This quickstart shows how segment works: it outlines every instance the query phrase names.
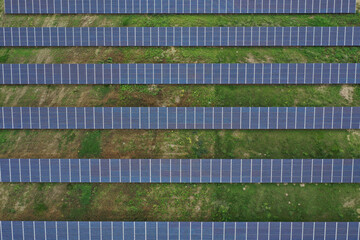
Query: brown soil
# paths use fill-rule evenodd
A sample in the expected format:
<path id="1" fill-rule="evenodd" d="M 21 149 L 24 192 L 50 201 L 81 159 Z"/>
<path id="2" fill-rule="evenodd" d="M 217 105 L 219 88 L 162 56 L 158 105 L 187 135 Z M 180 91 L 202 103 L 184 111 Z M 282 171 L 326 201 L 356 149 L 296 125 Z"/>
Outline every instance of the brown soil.
<path id="1" fill-rule="evenodd" d="M 340 95 L 350 103 L 354 102 L 353 101 L 353 96 L 355 88 L 352 86 L 347 85 L 343 85 L 340 92 Z"/>
<path id="2" fill-rule="evenodd" d="M 0 152 L 0 157 L 7 158 L 62 158 L 60 157 L 77 158 L 77 152 L 80 146 L 81 138 L 84 132 L 82 131 L 78 131 L 74 132 L 75 136 L 74 140 L 66 144 L 66 137 L 73 132 L 59 130 L 55 131 L 41 130 L 42 131 L 32 130 L 30 131 L 21 131 L 15 132 L 8 137 L 7 140 L 8 145 Z"/>
<path id="3" fill-rule="evenodd" d="M 131 106 L 137 106 L 151 107 L 160 106 L 165 107 L 180 106 L 184 107 L 191 106 L 192 100 L 191 89 L 184 91 L 181 87 L 177 87 L 154 85 L 148 86 L 148 91 L 144 92 L 140 90 L 132 90 L 128 91 L 120 89 L 123 86 L 111 86 L 109 91 L 103 96 L 97 93 L 96 87 L 92 86 L 78 86 L 60 85 L 56 87 L 40 86 L 4 86 L 0 88 L 0 95 L 4 94 L 1 103 L 2 106 L 9 107 L 64 107 L 85 107 L 104 106 L 108 107 Z"/>

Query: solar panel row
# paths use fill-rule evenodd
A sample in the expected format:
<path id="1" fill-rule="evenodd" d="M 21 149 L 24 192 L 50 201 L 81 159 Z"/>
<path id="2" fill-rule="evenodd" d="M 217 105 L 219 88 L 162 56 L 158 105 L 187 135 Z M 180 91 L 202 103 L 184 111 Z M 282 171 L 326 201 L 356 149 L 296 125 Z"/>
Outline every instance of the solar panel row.
<path id="1" fill-rule="evenodd" d="M 314 64 L 0 64 L 0 84 L 360 84 L 360 64 L 329 64 L 318 63 Z"/>
<path id="2" fill-rule="evenodd" d="M 42 47 L 67 46 L 178 46 L 205 46 L 209 47 L 214 46 L 360 46 L 360 27 L 147 27 L 131 27 L 115 28 L 94 27 L 92 28 L 0 28 L 0 46 Z"/>
<path id="3" fill-rule="evenodd" d="M 49 108 L 27 107 L 2 107 L 0 110 L 0 129 L 360 129 L 360 107 L 266 107 L 177 107 L 114 107 L 53 107 Z"/>
<path id="4" fill-rule="evenodd" d="M 276 240 L 281 239 L 285 240 L 296 239 L 302 240 L 309 239 L 315 239 L 358 240 L 360 227 L 358 222 L 109 222 L 76 222 L 54 221 L 50 222 L 42 221 L 0 221 L 1 235 L 1 240 L 17 240 L 21 239 L 34 240 L 57 239 L 68 240 L 72 239 L 77 240 L 81 239 L 86 240 L 114 239 L 125 240 L 133 239 L 137 240 L 154 239 L 162 240 L 175 239 L 185 240 L 192 239 L 210 240 L 215 239 L 238 240 L 252 240 L 267 239 Z"/>
<path id="5" fill-rule="evenodd" d="M 0 182 L 65 182 L 138 183 L 360 183 L 360 159 L 0 159 Z"/>
<path id="6" fill-rule="evenodd" d="M 252 1 L 246 0 L 180 0 L 173 1 L 169 0 L 155 0 L 151 1 L 145 0 L 77 0 L 70 1 L 64 0 L 31 0 L 27 1 L 9 0 L 5 0 L 5 12 L 12 14 L 51 14 L 55 13 L 68 14 L 88 13 L 99 14 L 189 14 L 238 14 L 257 13 L 261 14 L 268 13 L 291 13 L 295 14 L 304 13 L 356 13 L 356 0 L 340 0 L 336 1 L 332 0 L 256 0 Z"/>

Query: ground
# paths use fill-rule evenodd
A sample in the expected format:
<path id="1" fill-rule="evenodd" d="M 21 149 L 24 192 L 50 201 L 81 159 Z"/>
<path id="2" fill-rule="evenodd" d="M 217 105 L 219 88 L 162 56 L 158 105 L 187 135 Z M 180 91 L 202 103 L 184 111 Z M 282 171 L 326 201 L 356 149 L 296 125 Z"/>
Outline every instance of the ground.
<path id="1" fill-rule="evenodd" d="M 0 216 L 2 220 L 95 220 L 162 221 L 301 221 L 358 221 L 360 208 L 360 186 L 355 184 L 324 184 L 320 185 L 310 184 L 212 184 L 2 184 L 0 190 L 2 211 Z"/>
<path id="2" fill-rule="evenodd" d="M 360 184 L 157 184 L 11 184 L 1 183 L 0 188 L 0 220 L 106 220 L 211 221 L 357 221 L 360 215 Z M 0 158 L 231 158 L 360 158 L 360 131 L 226 131 L 153 131 L 137 130 L 73 131 L 69 130 L 17 131 L 1 130 L 0 135 Z M 0 106 L 191 106 L 360 106 L 360 87 L 353 85 L 324 86 L 112 86 L 0 86 Z M 300 48 L 118 48 L 99 47 L 95 48 L 0 48 L 0 63 L 246 63 L 319 63 L 360 62 L 360 48 L 305 47 Z M 154 16 L 83 15 L 5 16 L 1 10 L 0 25 L 17 27 L 26 26 L 34 27 L 67 26 L 210 26 L 360 26 L 360 14 L 348 15 L 242 15 L 190 16 L 186 15 Z"/>

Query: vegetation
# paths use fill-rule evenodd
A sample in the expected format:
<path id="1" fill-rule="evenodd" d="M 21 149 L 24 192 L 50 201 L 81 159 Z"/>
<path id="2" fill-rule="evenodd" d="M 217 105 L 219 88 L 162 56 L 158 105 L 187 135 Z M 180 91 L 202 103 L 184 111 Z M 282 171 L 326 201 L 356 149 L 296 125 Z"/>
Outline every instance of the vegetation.
<path id="1" fill-rule="evenodd" d="M 72 131 L 70 135 L 72 141 L 68 141 L 67 130 L 59 131 L 54 130 L 44 131 L 31 131 L 27 134 L 23 131 L 14 132 L 10 130 L 2 131 L 2 138 L 6 145 L 1 149 L 0 158 L 90 158 L 281 158 L 360 158 L 360 131 L 330 130 L 271 130 L 267 131 L 257 130 L 225 130 L 221 131 L 201 130 L 156 131 L 138 130 L 133 130 Z"/>
<path id="2" fill-rule="evenodd" d="M 100 142 L 101 132 L 99 131 L 87 131 L 82 140 L 80 149 L 78 154 L 80 158 L 95 158 L 100 156 L 101 152 Z"/>
<path id="3" fill-rule="evenodd" d="M 0 191 L 5 192 L 0 201 L 2 207 L 0 214 L 2 220 L 18 219 L 57 220 L 91 220 L 164 221 L 307 221 L 358 221 L 359 215 L 360 193 L 358 184 L 270 184 L 0 184 Z M 21 187 L 21 191 L 16 189 Z"/>

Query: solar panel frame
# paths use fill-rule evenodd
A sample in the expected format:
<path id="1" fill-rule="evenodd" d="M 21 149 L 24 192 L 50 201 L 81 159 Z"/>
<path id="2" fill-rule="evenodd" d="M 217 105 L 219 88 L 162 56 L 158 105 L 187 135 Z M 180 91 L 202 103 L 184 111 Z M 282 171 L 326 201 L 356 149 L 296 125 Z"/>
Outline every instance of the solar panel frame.
<path id="1" fill-rule="evenodd" d="M 358 63 L 323 63 L 293 64 L 285 63 L 281 64 L 265 63 L 259 64 L 0 64 L 0 85 L 55 84 L 187 84 L 246 84 L 250 85 L 254 84 L 258 85 L 269 84 L 289 84 L 293 85 L 316 84 L 360 84 L 360 67 Z"/>
<path id="2" fill-rule="evenodd" d="M 360 129 L 360 107 L 241 107 L 188 107 L 184 108 L 180 107 L 118 107 L 113 108 L 107 107 L 52 107 L 48 108 L 42 107 L 0 107 L 0 129 Z M 195 114 L 203 112 L 203 115 Z"/>
<path id="3" fill-rule="evenodd" d="M 95 46 L 118 46 L 122 47 L 137 46 L 159 47 L 170 46 L 195 47 L 258 47 L 262 46 L 285 47 L 314 46 L 360 46 L 360 27 L 249 27 L 132 27 L 110 28 L 98 27 L 86 28 L 12 28 L 6 27 L 0 29 L 0 46 L 11 47 L 50 47 Z M 82 36 L 80 41 L 73 38 L 73 36 Z M 199 38 L 199 33 L 203 35 Z M 338 38 L 343 35 L 343 39 Z"/>
<path id="4" fill-rule="evenodd" d="M 0 182 L 33 182 L 52 183 L 56 182 L 77 183 L 190 183 L 360 183 L 360 159 L 0 159 Z"/>
<path id="5" fill-rule="evenodd" d="M 339 1 L 325 0 L 321 1 L 309 0 L 302 2 L 298 0 L 283 1 L 281 0 L 270 0 L 252 1 L 242 0 L 237 2 L 229 0 L 192 1 L 184 0 L 178 0 L 174 2 L 167 0 L 158 0 L 154 1 L 142 0 L 127 0 L 123 1 L 103 0 L 90 1 L 82 0 L 69 1 L 63 0 L 32 0 L 24 2 L 15 0 L 5 0 L 5 13 L 10 14 L 311 14 L 352 13 L 356 13 L 356 0 L 343 0 Z"/>
<path id="6" fill-rule="evenodd" d="M 246 239 L 289 239 L 294 238 L 302 240 L 309 239 L 347 239 L 352 240 L 359 239 L 359 235 L 360 223 L 356 222 L 114 222 L 110 221 L 106 222 L 54 221 L 0 221 L 1 239 L 15 240 L 20 239 L 62 239 L 66 240 L 75 239 L 111 239 L 115 236 L 122 240 L 127 239 L 157 239 L 161 240 L 170 239 L 239 239 L 240 236 Z"/>

